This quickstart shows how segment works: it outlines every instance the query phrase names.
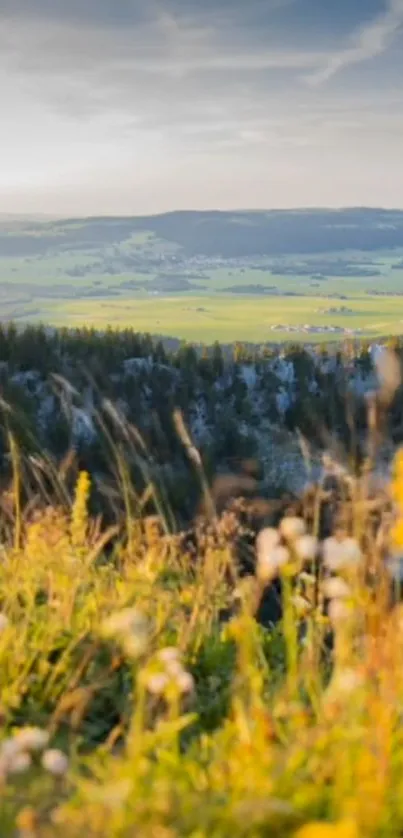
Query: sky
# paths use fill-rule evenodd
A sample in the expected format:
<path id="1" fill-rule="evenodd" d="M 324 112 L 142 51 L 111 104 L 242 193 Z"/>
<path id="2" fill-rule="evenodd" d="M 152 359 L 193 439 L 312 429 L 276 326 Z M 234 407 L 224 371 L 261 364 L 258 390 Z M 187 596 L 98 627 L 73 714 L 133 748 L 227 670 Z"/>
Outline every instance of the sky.
<path id="1" fill-rule="evenodd" d="M 228 209 L 366 205 L 403 208 L 403 0 L 0 0 L 0 213 L 45 213 L 55 215 L 147 214 L 180 209 Z"/>

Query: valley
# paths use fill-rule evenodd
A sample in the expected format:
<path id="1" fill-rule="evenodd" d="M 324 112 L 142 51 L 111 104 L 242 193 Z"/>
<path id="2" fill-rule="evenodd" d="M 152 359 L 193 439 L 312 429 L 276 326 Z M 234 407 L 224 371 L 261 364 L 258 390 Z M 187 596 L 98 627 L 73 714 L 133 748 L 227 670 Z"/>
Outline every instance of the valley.
<path id="1" fill-rule="evenodd" d="M 2 321 L 41 322 L 56 326 L 129 327 L 154 334 L 200 341 L 319 341 L 351 336 L 373 338 L 403 332 L 403 212 L 370 210 L 308 211 L 295 212 L 201 213 L 174 213 L 146 218 L 111 218 L 64 220 L 0 219 L 0 317 Z"/>

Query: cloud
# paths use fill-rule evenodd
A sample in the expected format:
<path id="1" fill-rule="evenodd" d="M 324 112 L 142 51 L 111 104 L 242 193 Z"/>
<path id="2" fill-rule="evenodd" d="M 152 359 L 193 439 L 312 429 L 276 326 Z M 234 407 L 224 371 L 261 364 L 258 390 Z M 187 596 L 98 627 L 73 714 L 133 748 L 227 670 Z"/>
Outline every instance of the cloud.
<path id="1" fill-rule="evenodd" d="M 384 59 L 371 86 L 361 70 L 327 87 L 324 83 L 343 68 L 386 51 L 398 31 L 403 13 L 403 0 L 395 0 L 380 14 L 382 0 L 340 0 L 332 4 L 323 0 L 0 0 L 0 82 L 3 93 L 1 199 L 5 205 L 4 189 L 41 195 L 48 189 L 48 206 L 97 206 L 96 189 L 103 189 L 105 212 L 111 207 L 151 208 L 206 204 L 231 203 L 235 205 L 302 203 L 325 194 L 331 203 L 351 189 L 370 191 L 374 182 L 378 204 L 392 179 L 394 194 L 398 194 L 399 138 L 403 132 L 403 94 L 397 85 L 403 57 L 392 51 Z M 383 185 L 380 172 L 381 165 L 388 170 Z"/>
<path id="2" fill-rule="evenodd" d="M 357 30 L 350 39 L 350 43 L 345 48 L 330 54 L 329 58 L 318 71 L 308 76 L 307 81 L 313 85 L 322 84 L 336 74 L 352 65 L 375 58 L 385 52 L 403 27 L 403 0 L 388 0 L 386 9 L 374 19 Z"/>

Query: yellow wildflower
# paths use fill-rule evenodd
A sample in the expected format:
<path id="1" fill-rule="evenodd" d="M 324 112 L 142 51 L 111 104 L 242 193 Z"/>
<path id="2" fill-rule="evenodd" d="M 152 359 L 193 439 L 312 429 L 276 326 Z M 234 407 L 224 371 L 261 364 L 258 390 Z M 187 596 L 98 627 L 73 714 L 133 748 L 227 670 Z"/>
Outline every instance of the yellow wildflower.
<path id="1" fill-rule="evenodd" d="M 304 826 L 295 834 L 295 838 L 359 838 L 358 828 L 354 821 L 348 820 L 344 820 L 334 824 L 329 824 L 317 822 L 313 822 Z"/>
<path id="2" fill-rule="evenodd" d="M 86 471 L 80 472 L 76 486 L 74 503 L 73 504 L 71 518 L 71 539 L 74 547 L 82 547 L 85 545 L 88 525 L 88 505 L 91 488 L 91 479 Z"/>

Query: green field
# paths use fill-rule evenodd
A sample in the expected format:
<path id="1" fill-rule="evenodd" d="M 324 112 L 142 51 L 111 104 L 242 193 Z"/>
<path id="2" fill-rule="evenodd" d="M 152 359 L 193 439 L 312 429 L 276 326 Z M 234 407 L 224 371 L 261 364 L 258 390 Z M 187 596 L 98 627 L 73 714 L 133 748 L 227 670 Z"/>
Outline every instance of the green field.
<path id="1" fill-rule="evenodd" d="M 307 214 L 266 217 L 264 213 L 245 217 L 185 214 L 174 222 L 170 216 L 148 219 L 88 219 L 37 224 L 0 222 L 0 319 L 68 326 L 83 325 L 125 327 L 195 341 L 243 341 L 328 340 L 350 335 L 370 338 L 403 332 L 403 249 L 399 232 L 403 212 L 392 219 L 396 235 L 396 247 L 372 249 L 373 237 L 388 229 L 389 219 L 376 212 L 371 222 L 365 210 L 353 216 L 347 213 L 343 230 L 357 229 L 368 238 L 365 250 L 346 249 L 344 231 L 341 237 L 337 233 L 340 217 L 327 214 L 313 217 L 306 228 Z M 250 236 L 255 235 L 254 224 L 264 226 L 264 237 L 256 240 L 257 256 L 251 256 Z M 312 239 L 313 252 L 301 253 L 294 249 L 303 239 L 301 231 Z M 330 229 L 338 250 L 321 251 Z M 278 224 L 280 247 L 276 249 Z M 242 247 L 237 246 L 241 235 Z"/>
<path id="2" fill-rule="evenodd" d="M 122 297 L 118 299 L 72 300 L 55 301 L 39 300 L 26 315 L 26 319 L 41 320 L 56 326 L 77 326 L 90 325 L 100 329 L 110 325 L 117 327 L 131 327 L 137 330 L 197 341 L 232 341 L 241 340 L 255 342 L 292 340 L 322 340 L 339 334 L 307 332 L 303 329 L 305 324 L 315 327 L 340 326 L 369 337 L 388 334 L 399 334 L 403 332 L 403 297 L 356 298 L 348 300 L 349 315 L 328 313 L 329 301 L 321 297 L 244 297 L 229 295 L 212 294 L 201 296 L 194 295 L 147 298 Z M 299 331 L 272 330 L 275 325 L 301 327 Z"/>

